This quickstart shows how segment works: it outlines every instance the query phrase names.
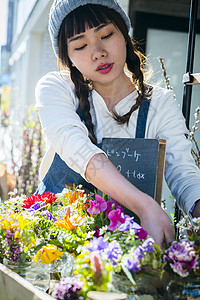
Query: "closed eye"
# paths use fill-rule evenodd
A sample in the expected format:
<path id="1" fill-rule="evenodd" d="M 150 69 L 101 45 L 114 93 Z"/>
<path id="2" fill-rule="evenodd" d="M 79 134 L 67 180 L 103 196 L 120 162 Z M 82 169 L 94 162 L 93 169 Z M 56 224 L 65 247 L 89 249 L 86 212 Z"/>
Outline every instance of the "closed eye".
<path id="1" fill-rule="evenodd" d="M 113 34 L 114 33 L 111 33 L 107 35 L 102 37 L 102 39 L 106 39 L 110 38 Z"/>
<path id="2" fill-rule="evenodd" d="M 80 47 L 74 49 L 77 50 L 79 50 L 77 51 L 84 49 L 87 45 L 86 44 Z"/>

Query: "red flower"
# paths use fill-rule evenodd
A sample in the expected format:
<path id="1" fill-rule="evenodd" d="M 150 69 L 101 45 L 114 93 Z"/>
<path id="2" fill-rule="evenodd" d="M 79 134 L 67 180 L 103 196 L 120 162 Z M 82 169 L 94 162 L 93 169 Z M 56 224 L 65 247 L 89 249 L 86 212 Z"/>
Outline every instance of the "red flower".
<path id="1" fill-rule="evenodd" d="M 48 192 L 49 193 L 44 193 L 42 194 L 43 202 L 44 200 L 46 204 L 48 204 L 52 205 L 57 199 L 56 195 L 54 193 Z"/>
<path id="2" fill-rule="evenodd" d="M 53 193 L 49 192 L 47 193 L 43 193 L 42 195 L 38 194 L 36 195 L 32 195 L 25 200 L 24 201 L 22 207 L 23 208 L 28 209 L 33 205 L 38 202 L 45 202 L 45 204 L 49 204 L 51 205 L 56 201 L 57 197 Z"/>
<path id="3" fill-rule="evenodd" d="M 37 202 L 45 201 L 43 200 L 41 195 L 30 195 L 32 196 L 28 197 L 27 198 L 23 203 L 22 208 L 24 208 L 28 209 Z"/>

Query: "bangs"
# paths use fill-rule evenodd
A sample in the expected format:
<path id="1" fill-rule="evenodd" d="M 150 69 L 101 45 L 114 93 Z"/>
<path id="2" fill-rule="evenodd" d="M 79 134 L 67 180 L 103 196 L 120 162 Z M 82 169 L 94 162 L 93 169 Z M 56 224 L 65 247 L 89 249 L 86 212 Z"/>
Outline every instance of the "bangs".
<path id="1" fill-rule="evenodd" d="M 101 5 L 88 4 L 88 5 L 81 6 L 76 9 L 69 14 L 65 19 L 65 34 L 67 38 L 71 38 L 75 35 L 85 32 L 87 28 L 91 29 L 91 28 L 99 26 L 101 24 L 106 24 L 110 22 L 115 23 L 113 19 L 113 10 Z"/>
<path id="2" fill-rule="evenodd" d="M 71 38 L 75 35 L 82 33 L 89 29 L 96 27 L 102 24 L 112 23 L 120 30 L 124 37 L 127 42 L 128 38 L 128 30 L 126 25 L 122 17 L 119 13 L 114 10 L 102 5 L 88 4 L 79 7 L 74 10 L 66 16 L 61 25 L 60 30 L 58 36 L 58 56 L 63 66 L 68 66 L 70 69 L 71 62 L 68 56 L 67 49 L 67 39 Z"/>

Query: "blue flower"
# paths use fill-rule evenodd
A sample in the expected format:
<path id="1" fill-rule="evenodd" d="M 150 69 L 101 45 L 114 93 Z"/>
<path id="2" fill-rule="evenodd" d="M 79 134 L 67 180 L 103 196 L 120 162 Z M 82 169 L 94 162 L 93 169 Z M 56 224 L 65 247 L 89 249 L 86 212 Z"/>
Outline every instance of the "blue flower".
<path id="1" fill-rule="evenodd" d="M 111 261 L 112 265 L 117 265 L 118 261 L 119 255 L 121 255 L 123 252 L 120 245 L 118 244 L 120 243 L 118 243 L 114 241 L 115 242 L 110 243 L 108 247 L 105 250 L 105 254 L 106 254 L 108 259 Z"/>
<path id="2" fill-rule="evenodd" d="M 145 251 L 144 247 L 140 246 L 138 246 L 136 250 L 134 252 L 134 256 L 138 258 L 139 259 L 143 258 L 145 256 L 144 251 Z"/>
<path id="3" fill-rule="evenodd" d="M 91 251 L 99 251 L 104 249 L 108 247 L 109 245 L 109 243 L 103 239 L 103 237 L 98 238 L 94 237 L 93 240 L 90 240 L 90 246 L 89 244 L 86 248 Z"/>
<path id="4" fill-rule="evenodd" d="M 140 268 L 139 259 L 135 258 L 128 258 L 126 261 L 126 267 L 130 270 L 132 270 L 135 274 L 140 271 Z"/>
<path id="5" fill-rule="evenodd" d="M 45 211 L 46 216 L 48 220 L 52 220 L 53 219 L 55 221 L 57 221 L 57 218 L 53 216 L 51 212 L 47 211 Z"/>
<path id="6" fill-rule="evenodd" d="M 30 207 L 31 208 L 27 210 L 30 212 L 34 212 L 43 207 L 46 205 L 45 202 L 41 201 L 39 202 L 37 202 Z"/>
<path id="7" fill-rule="evenodd" d="M 151 238 L 149 238 L 143 242 L 142 246 L 145 248 L 152 245 L 153 243 L 154 245 L 154 240 Z"/>
<path id="8" fill-rule="evenodd" d="M 128 231 L 126 230 L 132 229 L 136 230 L 136 231 L 140 229 L 141 228 L 143 228 L 140 225 L 133 221 L 133 218 L 135 217 L 127 217 L 129 218 L 125 218 L 125 223 L 121 224 L 118 229 L 121 232 Z"/>

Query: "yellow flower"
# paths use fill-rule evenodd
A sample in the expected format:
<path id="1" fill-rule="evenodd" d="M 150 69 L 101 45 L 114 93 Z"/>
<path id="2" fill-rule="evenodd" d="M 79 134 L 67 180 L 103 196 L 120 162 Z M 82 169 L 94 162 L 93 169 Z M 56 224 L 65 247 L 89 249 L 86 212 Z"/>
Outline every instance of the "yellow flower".
<path id="1" fill-rule="evenodd" d="M 36 255 L 34 260 L 37 264 L 39 260 L 43 263 L 44 263 L 48 264 L 55 260 L 61 259 L 60 258 L 63 254 L 63 252 L 59 251 L 56 246 L 51 244 L 47 244 L 47 245 L 42 247 L 36 254 Z"/>
<path id="2" fill-rule="evenodd" d="M 19 226 L 22 231 L 30 222 L 29 220 L 25 218 L 21 215 L 20 215 L 16 217 L 16 219 L 19 223 Z"/>
<path id="3" fill-rule="evenodd" d="M 3 228 L 1 229 L 10 230 L 15 229 L 19 230 L 23 230 L 30 222 L 29 220 L 25 218 L 21 215 L 14 213 L 10 214 L 8 214 L 4 216 L 4 220 L 1 220 L 0 225 Z"/>
<path id="4" fill-rule="evenodd" d="M 16 239 L 20 237 L 20 235 L 19 231 L 16 231 L 14 236 L 15 238 Z"/>
<path id="5" fill-rule="evenodd" d="M 67 230 L 69 230 L 76 229 L 77 227 L 77 225 L 72 224 L 71 220 L 70 219 L 70 206 L 69 208 L 68 206 L 66 215 L 63 220 L 59 220 L 55 222 L 55 225 L 63 228 Z"/>

